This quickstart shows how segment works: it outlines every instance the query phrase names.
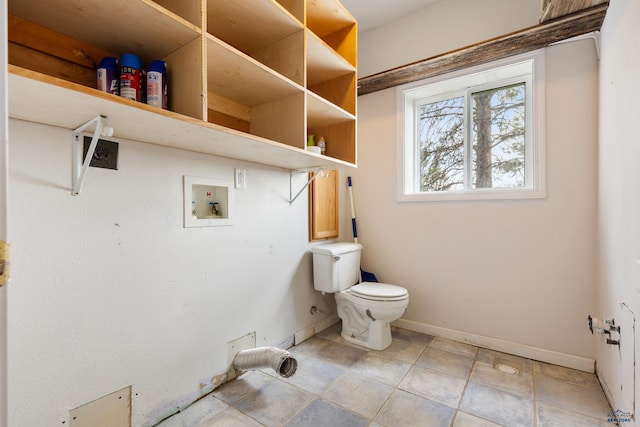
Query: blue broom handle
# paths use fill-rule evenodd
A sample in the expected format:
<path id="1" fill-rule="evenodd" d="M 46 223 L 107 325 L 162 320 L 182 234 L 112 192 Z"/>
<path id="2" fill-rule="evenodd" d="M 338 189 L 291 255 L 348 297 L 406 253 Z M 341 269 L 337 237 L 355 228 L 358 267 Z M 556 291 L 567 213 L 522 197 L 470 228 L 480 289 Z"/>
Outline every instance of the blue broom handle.
<path id="1" fill-rule="evenodd" d="M 350 201 L 351 213 L 352 225 L 352 229 L 355 243 L 358 243 L 358 240 L 355 214 L 353 196 L 352 185 L 352 181 L 350 175 L 348 178 L 348 182 Z"/>

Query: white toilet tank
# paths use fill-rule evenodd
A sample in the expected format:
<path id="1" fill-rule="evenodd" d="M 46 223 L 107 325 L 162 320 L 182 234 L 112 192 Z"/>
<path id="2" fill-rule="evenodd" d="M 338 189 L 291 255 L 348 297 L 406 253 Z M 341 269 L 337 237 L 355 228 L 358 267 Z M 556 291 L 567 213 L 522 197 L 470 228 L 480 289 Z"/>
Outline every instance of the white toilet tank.
<path id="1" fill-rule="evenodd" d="M 347 289 L 359 282 L 360 257 L 362 245 L 355 243 L 333 243 L 314 247 L 310 250 L 313 254 L 313 264 L 314 288 L 319 291 L 329 293 L 334 293 Z"/>

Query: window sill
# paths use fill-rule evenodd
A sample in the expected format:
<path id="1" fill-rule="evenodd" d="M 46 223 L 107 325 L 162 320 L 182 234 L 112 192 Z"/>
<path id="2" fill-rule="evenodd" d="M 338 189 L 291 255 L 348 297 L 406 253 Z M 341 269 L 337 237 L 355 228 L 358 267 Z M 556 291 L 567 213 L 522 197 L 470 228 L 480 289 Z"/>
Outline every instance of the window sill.
<path id="1" fill-rule="evenodd" d="M 500 190 L 493 189 L 489 190 L 459 191 L 406 194 L 398 193 L 397 202 L 432 202 L 455 201 L 478 201 L 501 200 L 539 199 L 546 197 L 546 191 L 537 189 L 526 189 L 514 190 L 508 189 Z"/>

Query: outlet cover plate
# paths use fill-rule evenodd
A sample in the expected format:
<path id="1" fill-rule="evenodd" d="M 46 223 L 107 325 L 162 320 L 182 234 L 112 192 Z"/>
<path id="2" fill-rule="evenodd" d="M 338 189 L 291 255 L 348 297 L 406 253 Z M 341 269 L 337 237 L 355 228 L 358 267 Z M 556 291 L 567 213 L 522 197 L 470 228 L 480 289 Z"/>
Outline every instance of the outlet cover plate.
<path id="1" fill-rule="evenodd" d="M 245 169 L 235 169 L 235 188 L 238 189 L 246 189 L 246 180 L 247 170 Z"/>
<path id="2" fill-rule="evenodd" d="M 119 144 L 116 142 L 99 139 L 95 150 L 90 162 L 90 167 L 95 167 L 116 170 L 118 169 L 117 162 L 118 164 L 118 152 Z M 84 139 L 83 158 L 86 157 L 91 141 L 92 137 L 85 136 Z"/>

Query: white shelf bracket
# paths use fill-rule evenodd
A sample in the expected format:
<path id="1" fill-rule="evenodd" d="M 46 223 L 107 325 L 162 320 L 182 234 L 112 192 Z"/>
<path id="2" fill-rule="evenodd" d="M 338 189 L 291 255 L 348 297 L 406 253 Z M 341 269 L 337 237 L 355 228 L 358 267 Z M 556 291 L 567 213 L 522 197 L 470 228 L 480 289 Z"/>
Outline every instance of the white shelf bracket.
<path id="1" fill-rule="evenodd" d="M 316 171 L 315 171 L 311 177 L 298 193 L 294 196 L 292 197 L 293 190 L 292 189 L 292 183 L 293 171 L 290 171 L 290 191 L 289 204 L 292 205 L 293 203 L 304 190 L 315 180 L 318 175 L 322 175 L 325 176 L 323 168 L 321 168 Z"/>
<path id="2" fill-rule="evenodd" d="M 83 182 L 98 142 L 99 138 L 103 135 L 109 137 L 113 135 L 113 128 L 104 126 L 105 116 L 97 116 L 72 131 L 73 145 L 72 170 L 72 195 L 76 196 L 80 194 Z M 82 133 L 93 126 L 95 126 L 94 133 L 88 151 L 83 158 L 83 142 Z"/>

